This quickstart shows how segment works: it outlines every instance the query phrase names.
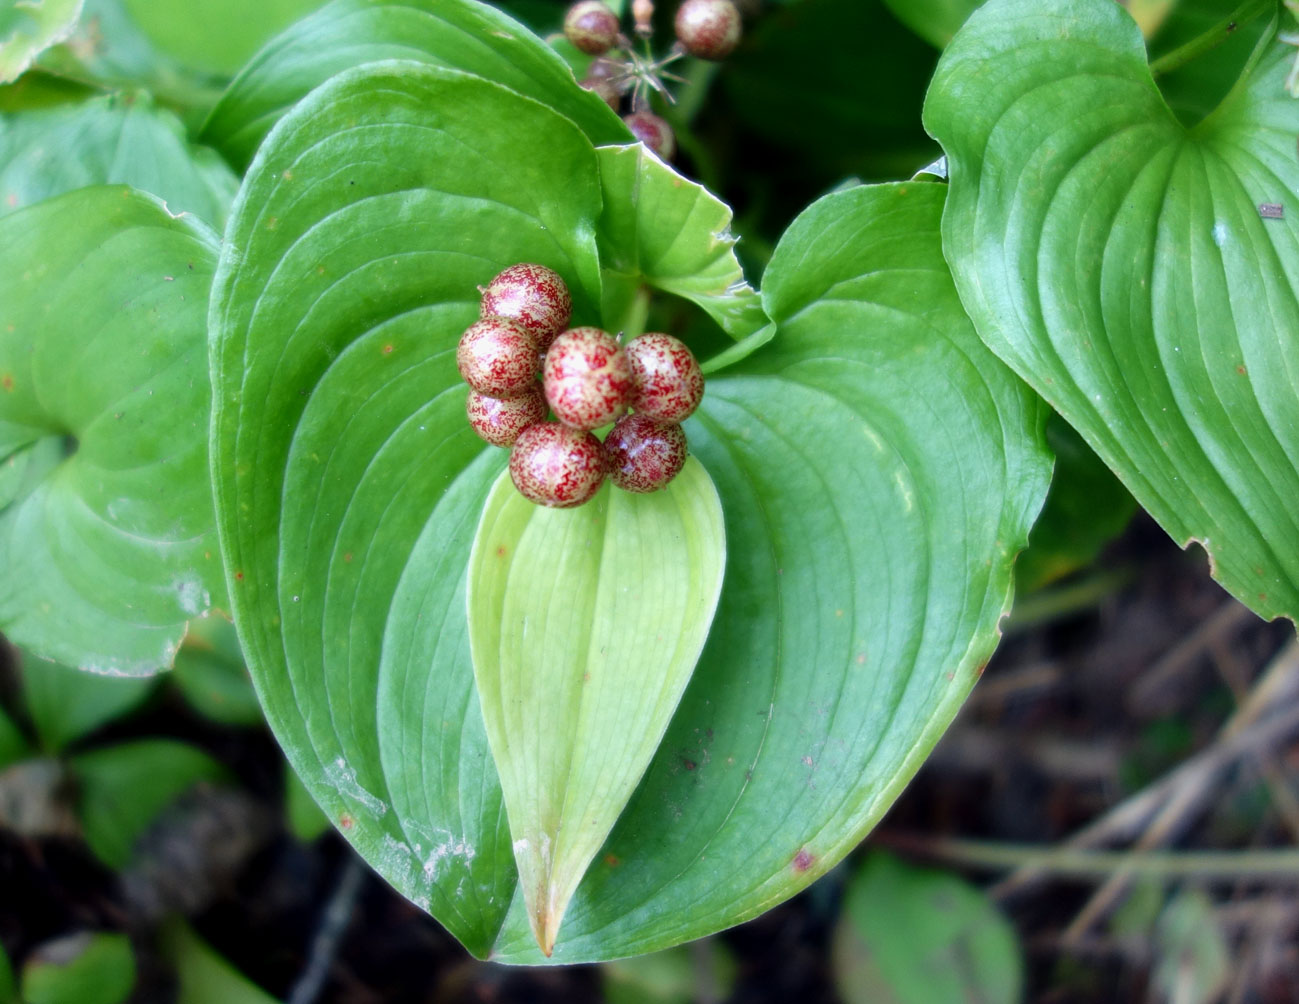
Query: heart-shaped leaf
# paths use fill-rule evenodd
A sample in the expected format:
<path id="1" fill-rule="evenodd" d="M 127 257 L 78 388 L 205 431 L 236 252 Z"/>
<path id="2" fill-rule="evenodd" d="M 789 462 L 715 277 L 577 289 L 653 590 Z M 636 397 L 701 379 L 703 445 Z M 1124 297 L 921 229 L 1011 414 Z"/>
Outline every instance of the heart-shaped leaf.
<path id="1" fill-rule="evenodd" d="M 97 184 L 125 184 L 162 198 L 173 213 L 192 212 L 215 226 L 223 226 L 239 181 L 213 150 L 190 146 L 185 138 L 183 126 L 173 114 L 150 106 L 144 98 L 127 101 L 114 97 L 0 117 L 0 215 L 58 194 Z"/>
<path id="2" fill-rule="evenodd" d="M 43 50 L 65 38 L 73 29 L 81 9 L 82 0 L 8 0 L 0 5 L 0 84 L 15 80 Z"/>
<path id="3" fill-rule="evenodd" d="M 1033 0 L 993 0 L 974 15 L 947 49 L 927 100 L 925 122 L 947 151 L 952 187 L 943 227 L 944 245 L 964 301 L 984 340 L 1065 417 L 1176 541 L 1202 543 L 1222 585 L 1263 617 L 1299 615 L 1299 395 L 1299 165 L 1294 156 L 1299 104 L 1284 92 L 1287 48 L 1269 36 L 1249 73 L 1216 111 L 1192 130 L 1177 121 L 1152 81 L 1137 25 L 1110 0 L 1068 0 L 1045 7 Z M 1266 218 L 1265 204 L 1279 204 L 1283 218 Z"/>
<path id="4" fill-rule="evenodd" d="M 680 296 L 701 306 L 732 338 L 745 338 L 768 324 L 757 293 L 747 283 L 733 249 L 736 241 L 730 232 L 732 210 L 697 183 L 687 179 L 640 144 L 600 148 L 599 153 L 605 208 L 599 224 L 604 280 L 604 318 L 623 318 L 634 311 L 639 291 L 646 285 Z"/>
<path id="5" fill-rule="evenodd" d="M 976 339 L 942 259 L 938 229 L 945 185 L 919 184 L 855 188 L 818 201 L 783 236 L 766 273 L 762 299 L 779 332 L 770 344 L 711 379 L 699 412 L 686 423 L 692 450 L 715 481 L 725 513 L 728 567 L 710 637 L 671 725 L 645 777 L 569 906 L 554 958 L 568 963 L 654 950 L 738 923 L 787 898 L 832 867 L 866 834 L 918 767 L 966 696 L 998 640 L 997 623 L 1010 606 L 1011 566 L 1043 501 L 1051 465 L 1041 440 L 1045 407 Z M 499 959 L 515 962 L 543 962 L 517 899 L 496 947 Z"/>
<path id="6" fill-rule="evenodd" d="M 551 954 L 568 901 L 634 789 L 659 743 L 694 668 L 712 620 L 725 566 L 725 541 L 721 505 L 707 472 L 693 457 L 665 490 L 640 496 L 606 487 L 589 503 L 573 511 L 542 509 L 523 498 L 503 472 L 486 503 L 470 561 L 468 590 L 470 640 L 478 691 L 507 809 L 522 891 L 533 933 L 544 954 Z"/>
<path id="7" fill-rule="evenodd" d="M 241 641 L 269 721 L 307 788 L 363 855 L 404 894 L 431 911 L 475 953 L 488 952 L 516 885 L 509 833 L 474 686 L 465 619 L 465 574 L 483 500 L 505 461 L 502 451 L 484 447 L 468 426 L 454 350 L 461 333 L 479 314 L 478 287 L 507 265 L 533 260 L 558 270 L 574 295 L 575 324 L 599 321 L 600 281 L 594 229 L 600 212 L 598 165 L 593 146 L 573 124 L 542 105 L 482 79 L 416 63 L 372 64 L 337 76 L 300 103 L 268 137 L 246 179 L 227 231 L 213 305 L 214 473 L 222 541 Z"/>
<path id="8" fill-rule="evenodd" d="M 284 112 L 313 88 L 344 69 L 379 60 L 408 59 L 468 72 L 497 82 L 549 105 L 580 126 L 595 143 L 624 143 L 630 134 L 601 98 L 576 86 L 575 77 L 560 57 L 522 25 L 476 0 L 336 0 L 320 11 L 300 21 L 269 42 L 240 73 L 211 114 L 203 130 L 203 141 L 216 146 L 233 164 L 247 165 L 261 140 Z"/>
<path id="9" fill-rule="evenodd" d="M 44 658 L 113 675 L 142 675 L 170 665 L 189 619 L 224 601 L 207 470 L 208 384 L 206 377 L 204 323 L 217 246 L 216 236 L 191 217 L 173 217 L 158 200 L 127 188 L 81 189 L 0 219 L 0 455 L 10 455 L 21 476 L 0 516 L 0 627 L 11 639 Z"/>
<path id="10" fill-rule="evenodd" d="M 306 786 L 362 854 L 403 893 L 432 912 L 476 954 L 542 962 L 516 875 L 506 814 L 474 688 L 465 615 L 469 543 L 504 459 L 468 431 L 452 349 L 478 308 L 475 287 L 508 263 L 537 260 L 559 270 L 575 293 L 575 323 L 600 323 L 600 161 L 581 130 L 543 106 L 483 80 L 413 63 L 391 63 L 344 72 L 299 103 L 268 137 L 242 188 L 224 244 L 213 304 L 214 464 L 220 527 L 241 638 L 267 716 Z M 729 560 L 717 615 L 694 676 L 645 776 L 569 905 L 556 960 L 609 958 L 668 945 L 735 923 L 794 893 L 846 853 L 893 799 L 956 710 L 995 643 L 997 618 L 1008 608 L 1012 562 L 1042 501 L 1050 468 L 1040 433 L 1045 408 L 979 342 L 960 307 L 937 240 L 944 186 L 916 185 L 848 191 L 817 204 L 787 235 L 771 264 L 763 305 L 782 330 L 771 344 L 712 379 L 701 411 L 687 423 L 692 449 L 715 481 L 724 513 Z"/>

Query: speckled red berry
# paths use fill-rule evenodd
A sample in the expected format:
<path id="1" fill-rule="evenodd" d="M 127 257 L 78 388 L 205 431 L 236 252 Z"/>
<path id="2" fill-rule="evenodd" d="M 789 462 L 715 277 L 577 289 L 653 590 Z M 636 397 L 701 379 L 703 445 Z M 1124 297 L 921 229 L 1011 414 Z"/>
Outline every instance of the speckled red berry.
<path id="1" fill-rule="evenodd" d="M 620 419 L 609 433 L 604 443 L 610 480 L 618 487 L 628 492 L 645 493 L 656 491 L 666 486 L 681 471 L 687 456 L 686 435 L 679 425 L 655 421 L 640 412 Z"/>
<path id="2" fill-rule="evenodd" d="M 553 270 L 537 264 L 524 263 L 510 267 L 499 273 L 482 291 L 481 317 L 503 317 L 518 323 L 534 337 L 540 351 L 544 351 L 557 334 L 567 328 L 571 315 L 572 303 L 569 291 L 562 278 Z"/>
<path id="3" fill-rule="evenodd" d="M 563 332 L 552 344 L 546 355 L 542 376 L 546 399 L 560 422 L 578 429 L 592 430 L 611 422 L 626 411 L 632 391 L 632 375 L 629 361 L 616 340 L 606 332 L 594 327 L 579 327 Z"/>
<path id="4" fill-rule="evenodd" d="M 462 376 L 474 391 L 498 398 L 515 397 L 529 392 L 536 381 L 537 346 L 534 337 L 519 324 L 505 318 L 489 317 L 474 323 L 463 333 L 457 349 L 457 366 Z"/>
<path id="5" fill-rule="evenodd" d="M 683 0 L 675 18 L 675 31 L 678 40 L 689 54 L 698 58 L 715 61 L 723 59 L 735 49 L 740 40 L 742 28 L 740 14 L 732 0 Z"/>
<path id="6" fill-rule="evenodd" d="M 530 426 L 544 421 L 547 414 L 547 407 L 540 384 L 534 381 L 531 390 L 515 398 L 499 399 L 470 390 L 466 403 L 466 413 L 471 426 L 480 438 L 493 445 L 503 447 L 511 446 L 523 430 Z"/>
<path id="7" fill-rule="evenodd" d="M 670 160 L 674 155 L 676 148 L 675 136 L 667 122 L 653 113 L 642 111 L 623 116 L 623 120 L 635 138 L 644 144 L 664 160 Z"/>
<path id="8" fill-rule="evenodd" d="M 524 497 L 537 504 L 554 508 L 571 508 L 583 504 L 594 496 L 603 482 L 606 472 L 606 458 L 603 446 L 591 433 L 552 422 L 529 426 L 518 437 L 510 454 L 509 469 L 511 478 L 516 488 Z"/>
<path id="9" fill-rule="evenodd" d="M 704 379 L 699 365 L 690 349 L 676 337 L 662 333 L 647 333 L 632 340 L 623 348 L 633 369 L 633 389 L 631 406 L 635 411 L 662 422 L 681 423 L 698 407 L 704 391 Z"/>
<path id="10" fill-rule="evenodd" d="M 571 6 L 565 16 L 563 30 L 567 39 L 582 52 L 597 55 L 605 53 L 617 43 L 619 32 L 619 21 L 617 16 L 602 0 L 581 0 Z"/>

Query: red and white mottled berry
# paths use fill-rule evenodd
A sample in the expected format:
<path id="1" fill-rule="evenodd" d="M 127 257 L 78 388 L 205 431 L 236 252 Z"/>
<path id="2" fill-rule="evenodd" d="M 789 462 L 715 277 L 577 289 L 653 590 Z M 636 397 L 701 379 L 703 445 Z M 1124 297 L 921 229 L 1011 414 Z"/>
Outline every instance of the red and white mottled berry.
<path id="1" fill-rule="evenodd" d="M 687 457 L 687 443 L 685 433 L 678 424 L 658 422 L 640 412 L 620 419 L 607 436 L 604 445 L 607 458 L 609 477 L 616 486 L 628 492 L 649 493 L 665 487 L 681 470 Z"/>
<path id="2" fill-rule="evenodd" d="M 553 422 L 531 425 L 519 435 L 510 454 L 509 469 L 511 478 L 516 488 L 524 497 L 537 504 L 553 508 L 572 508 L 589 501 L 601 487 L 606 474 L 606 459 L 603 445 L 590 433 Z"/>
<path id="3" fill-rule="evenodd" d="M 477 435 L 492 446 L 511 447 L 521 432 L 528 427 L 544 421 L 547 414 L 547 407 L 540 384 L 535 382 L 529 392 L 515 398 L 499 399 L 470 390 L 466 402 L 466 413 L 471 426 Z"/>
<path id="4" fill-rule="evenodd" d="M 583 53 L 598 55 L 605 53 L 617 43 L 619 32 L 619 18 L 602 0 L 580 0 L 569 8 L 565 16 L 563 28 L 566 38 Z"/>
<path id="5" fill-rule="evenodd" d="M 632 409 L 661 422 L 681 423 L 698 407 L 704 392 L 704 380 L 699 364 L 690 349 L 676 337 L 662 333 L 647 333 L 632 340 L 623 348 L 632 367 L 633 378 Z"/>
<path id="6" fill-rule="evenodd" d="M 532 334 L 540 350 L 544 351 L 558 334 L 568 326 L 571 317 L 572 303 L 569 291 L 563 280 L 556 272 L 542 265 L 524 263 L 509 267 L 500 273 L 482 290 L 480 318 L 501 317 L 515 321 Z"/>
<path id="7" fill-rule="evenodd" d="M 683 0 L 675 19 L 675 32 L 678 40 L 689 54 L 701 59 L 715 61 L 723 59 L 731 53 L 739 43 L 742 29 L 740 12 L 731 0 Z"/>
<path id="8" fill-rule="evenodd" d="M 663 160 L 671 160 L 676 149 L 675 137 L 668 123 L 660 117 L 649 112 L 641 111 L 623 116 L 623 120 L 637 140 L 643 143 Z"/>
<path id="9" fill-rule="evenodd" d="M 474 323 L 463 334 L 457 348 L 457 366 L 460 373 L 473 390 L 496 398 L 516 397 L 529 392 L 535 384 L 537 373 L 537 347 L 534 337 L 519 324 L 506 318 L 490 317 Z"/>
<path id="10" fill-rule="evenodd" d="M 614 420 L 627 410 L 632 390 L 632 370 L 626 354 L 611 335 L 596 327 L 577 327 L 564 332 L 553 342 L 546 355 L 542 375 L 546 399 L 559 421 L 576 429 L 587 430 L 596 429 Z"/>

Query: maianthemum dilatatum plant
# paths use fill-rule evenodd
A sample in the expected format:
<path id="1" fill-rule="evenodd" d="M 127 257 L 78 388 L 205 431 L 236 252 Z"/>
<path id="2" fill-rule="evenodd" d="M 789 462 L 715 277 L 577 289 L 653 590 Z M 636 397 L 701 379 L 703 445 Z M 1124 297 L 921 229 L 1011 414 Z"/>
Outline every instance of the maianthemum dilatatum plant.
<path id="1" fill-rule="evenodd" d="M 105 97 L 8 114 L 1 135 L 0 332 L 0 628 L 34 653 L 102 673 L 137 676 L 168 668 L 190 619 L 218 611 L 232 616 L 266 716 L 295 771 L 341 833 L 378 872 L 479 956 L 515 963 L 595 961 L 663 948 L 749 919 L 808 885 L 860 843 L 933 747 L 991 656 L 1012 600 L 1012 573 L 1052 481 L 1044 424 L 1054 409 L 1179 542 L 1202 544 L 1223 587 L 1266 618 L 1299 614 L 1299 104 L 1285 89 L 1296 56 L 1281 3 L 1227 4 L 1204 32 L 1151 64 L 1138 23 L 1112 0 L 991 0 L 986 5 L 918 4 L 908 12 L 944 50 L 924 103 L 924 126 L 946 153 L 945 167 L 899 182 L 844 186 L 807 206 L 780 238 L 755 289 L 736 259 L 729 207 L 646 149 L 549 44 L 501 12 L 470 0 L 335 0 L 267 42 L 188 131 L 164 104 Z M 686 305 L 707 378 L 702 404 L 684 423 L 691 456 L 666 490 L 637 495 L 610 486 L 572 511 L 532 506 L 510 485 L 504 452 L 473 434 L 455 350 L 493 276 L 524 262 L 558 272 L 572 295 L 572 325 L 638 335 L 656 297 Z M 1182 65 L 1235 31 L 1246 47 L 1211 109 L 1171 85 Z M 59 136 L 86 135 L 88 154 L 38 171 Z"/>

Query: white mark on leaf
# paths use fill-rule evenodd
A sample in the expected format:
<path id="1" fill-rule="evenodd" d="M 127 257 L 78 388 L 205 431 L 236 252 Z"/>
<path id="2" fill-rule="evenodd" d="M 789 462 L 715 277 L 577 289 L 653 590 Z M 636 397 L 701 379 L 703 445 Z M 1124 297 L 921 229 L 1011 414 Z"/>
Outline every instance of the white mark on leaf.
<path id="1" fill-rule="evenodd" d="M 325 782 L 341 794 L 355 800 L 376 816 L 383 816 L 387 811 L 387 805 L 381 800 L 365 789 L 357 780 L 356 770 L 348 766 L 344 758 L 340 757 L 333 763 L 325 767 Z"/>

